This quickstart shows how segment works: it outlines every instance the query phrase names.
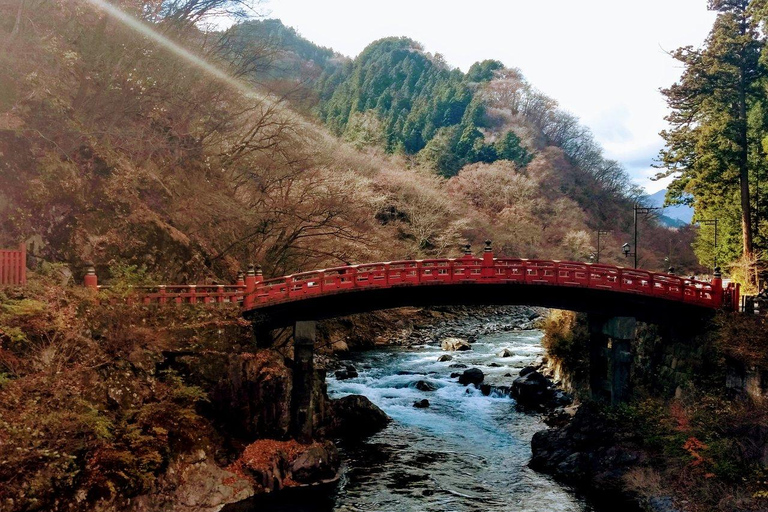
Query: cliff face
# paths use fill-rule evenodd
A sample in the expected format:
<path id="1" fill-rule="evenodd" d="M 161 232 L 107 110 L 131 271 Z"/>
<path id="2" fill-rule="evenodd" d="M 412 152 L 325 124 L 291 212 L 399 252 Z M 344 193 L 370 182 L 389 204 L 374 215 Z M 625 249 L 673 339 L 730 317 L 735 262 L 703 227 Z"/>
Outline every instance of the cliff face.
<path id="1" fill-rule="evenodd" d="M 754 341 L 765 334 L 761 319 L 746 320 L 736 315 L 723 315 L 708 324 L 684 330 L 680 325 L 665 329 L 645 324 L 638 324 L 637 338 L 632 346 L 632 394 L 628 403 L 613 408 L 592 400 L 585 380 L 576 377 L 585 373 L 583 353 L 573 348 L 580 344 L 587 348 L 586 318 L 568 314 L 566 320 L 546 322 L 550 367 L 559 369 L 566 383 L 582 382 L 574 388 L 583 403 L 568 424 L 535 434 L 531 467 L 598 494 L 605 493 L 626 499 L 649 510 L 725 511 L 762 509 L 765 484 L 761 476 L 768 467 L 768 406 L 760 380 L 762 356 Z M 750 354 L 749 362 L 744 360 L 744 354 Z"/>

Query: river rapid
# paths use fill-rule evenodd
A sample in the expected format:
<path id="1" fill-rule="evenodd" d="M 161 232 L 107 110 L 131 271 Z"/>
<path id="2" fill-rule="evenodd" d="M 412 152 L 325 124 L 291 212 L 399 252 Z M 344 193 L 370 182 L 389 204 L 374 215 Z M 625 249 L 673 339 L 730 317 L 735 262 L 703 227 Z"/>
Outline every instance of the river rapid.
<path id="1" fill-rule="evenodd" d="M 298 496 L 259 506 L 260 511 L 348 512 L 401 511 L 464 511 L 573 512 L 594 510 L 584 500 L 549 478 L 526 468 L 531 455 L 530 442 L 534 433 L 546 427 L 539 416 L 517 412 L 514 401 L 503 392 L 493 391 L 488 397 L 473 386 L 461 386 L 451 374 L 465 371 L 459 365 L 482 369 L 486 382 L 494 386 L 509 386 L 522 368 L 534 362 L 542 353 L 540 330 L 490 332 L 477 338 L 470 351 L 450 353 L 452 360 L 438 363 L 437 358 L 445 353 L 436 342 L 404 348 L 390 347 L 354 354 L 344 363 L 354 365 L 360 374 L 354 379 L 338 380 L 329 374 L 328 389 L 332 399 L 351 394 L 364 395 L 381 408 L 394 420 L 385 430 L 363 441 L 341 444 L 340 449 L 345 463 L 341 480 L 335 489 L 321 496 Z M 415 387 L 420 379 L 436 387 L 435 391 L 421 391 Z M 431 405 L 424 409 L 414 408 L 413 402 L 427 398 Z M 512 352 L 512 357 L 500 357 L 499 353 L 506 348 Z"/>

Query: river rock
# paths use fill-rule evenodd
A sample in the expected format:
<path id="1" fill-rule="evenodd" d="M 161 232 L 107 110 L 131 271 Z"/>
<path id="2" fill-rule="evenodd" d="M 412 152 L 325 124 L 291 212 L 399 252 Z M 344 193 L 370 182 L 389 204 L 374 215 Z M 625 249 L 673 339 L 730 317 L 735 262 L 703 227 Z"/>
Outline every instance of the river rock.
<path id="1" fill-rule="evenodd" d="M 471 350 L 471 346 L 465 339 L 453 337 L 449 337 L 442 340 L 441 345 L 442 350 L 449 351 L 464 351 Z"/>
<path id="2" fill-rule="evenodd" d="M 463 369 L 467 368 L 467 365 L 465 364 L 459 363 L 456 363 L 449 365 L 449 368 Z"/>
<path id="3" fill-rule="evenodd" d="M 504 348 L 498 355 L 498 357 L 505 358 L 511 357 L 514 356 L 514 353 L 510 350 L 508 348 Z"/>
<path id="4" fill-rule="evenodd" d="M 441 355 L 437 360 L 439 362 L 444 362 L 451 361 L 453 358 L 453 356 L 446 354 L 445 355 Z"/>
<path id="5" fill-rule="evenodd" d="M 344 370 L 336 371 L 335 376 L 337 380 L 344 380 L 358 377 L 359 376 L 358 372 L 354 366 L 348 365 Z"/>
<path id="6" fill-rule="evenodd" d="M 482 371 L 476 368 L 470 368 L 472 369 L 465 370 L 459 378 L 459 383 L 465 385 L 472 384 L 476 384 L 478 385 L 484 381 L 484 375 Z"/>
<path id="7" fill-rule="evenodd" d="M 431 405 L 427 399 L 421 399 L 423 400 L 415 401 L 412 407 L 417 408 L 427 408 Z"/>
<path id="8" fill-rule="evenodd" d="M 415 385 L 416 389 L 421 390 L 419 391 L 430 392 L 434 391 L 438 388 L 435 385 L 427 381 L 421 380 L 419 380 Z"/>
<path id="9" fill-rule="evenodd" d="M 550 382 L 546 377 L 537 371 L 533 371 L 523 374 L 512 382 L 512 397 L 515 398 L 518 404 L 524 407 L 539 408 L 550 402 L 554 396 L 554 392 L 550 387 Z"/>
<path id="10" fill-rule="evenodd" d="M 337 476 L 337 472 L 340 465 L 340 461 L 337 449 L 332 442 L 328 441 L 325 443 L 311 446 L 297 457 L 291 465 L 291 472 L 293 480 L 299 483 L 308 484 L 331 480 Z"/>
<path id="11" fill-rule="evenodd" d="M 494 362 L 493 362 L 488 365 L 490 367 L 497 368 L 502 366 L 501 364 Z"/>
<path id="12" fill-rule="evenodd" d="M 363 395 L 350 395 L 331 402 L 333 414 L 333 434 L 350 437 L 358 437 L 370 435 L 386 427 L 391 420 L 383 411 Z"/>

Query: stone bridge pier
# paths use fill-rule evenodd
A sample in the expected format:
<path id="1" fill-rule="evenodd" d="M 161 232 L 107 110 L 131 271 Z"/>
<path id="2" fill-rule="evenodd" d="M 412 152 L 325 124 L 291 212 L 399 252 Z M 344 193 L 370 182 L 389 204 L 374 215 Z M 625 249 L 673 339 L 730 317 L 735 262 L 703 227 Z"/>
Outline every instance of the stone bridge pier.
<path id="1" fill-rule="evenodd" d="M 588 315 L 588 319 L 590 338 L 589 344 L 590 364 L 590 388 L 593 399 L 608 402 L 614 405 L 627 401 L 630 395 L 631 387 L 630 375 L 632 360 L 631 344 L 636 339 L 637 327 L 637 320 L 633 317 L 609 317 L 598 315 Z"/>

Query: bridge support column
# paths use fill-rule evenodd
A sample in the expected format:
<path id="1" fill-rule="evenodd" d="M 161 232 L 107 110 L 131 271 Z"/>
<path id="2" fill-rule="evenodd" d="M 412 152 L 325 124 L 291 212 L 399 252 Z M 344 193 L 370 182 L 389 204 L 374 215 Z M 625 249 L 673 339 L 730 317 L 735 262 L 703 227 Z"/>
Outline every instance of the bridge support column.
<path id="1" fill-rule="evenodd" d="M 622 317 L 602 318 L 590 317 L 590 385 L 593 397 L 598 400 L 609 401 L 613 405 L 627 401 L 630 395 L 630 376 L 632 359 L 631 350 L 631 344 L 636 336 L 636 319 L 632 317 Z"/>
<path id="2" fill-rule="evenodd" d="M 313 361 L 316 332 L 316 321 L 296 321 L 294 328 L 294 356 L 292 402 L 291 407 L 291 424 L 293 436 L 302 443 L 310 443 L 314 432 L 313 417 L 313 393 L 314 365 Z"/>

